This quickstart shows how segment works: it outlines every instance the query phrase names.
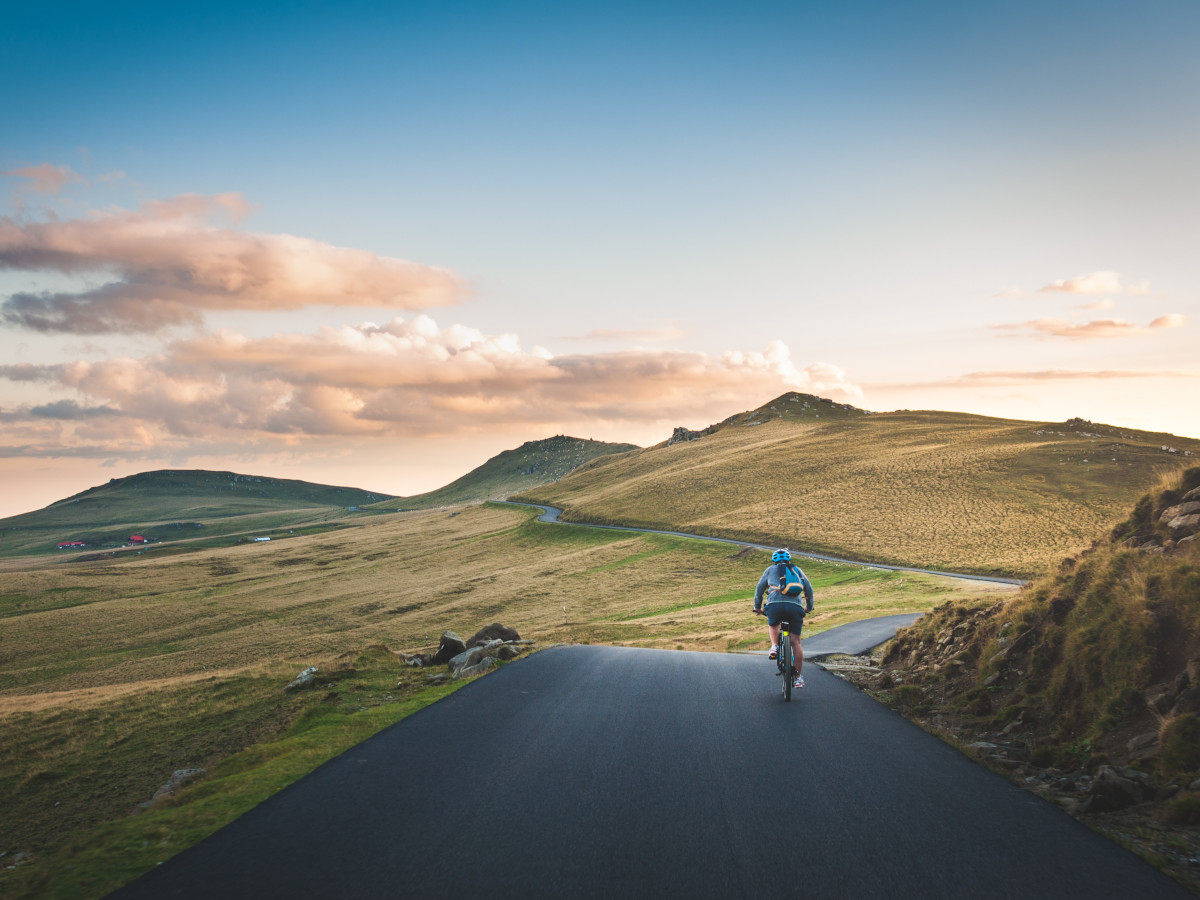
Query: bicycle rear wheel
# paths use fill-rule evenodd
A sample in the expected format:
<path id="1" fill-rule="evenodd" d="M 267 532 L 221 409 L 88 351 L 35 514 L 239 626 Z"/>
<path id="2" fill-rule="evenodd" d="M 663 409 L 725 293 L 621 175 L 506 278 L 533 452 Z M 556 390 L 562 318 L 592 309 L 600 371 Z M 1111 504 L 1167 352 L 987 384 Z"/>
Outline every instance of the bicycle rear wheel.
<path id="1" fill-rule="evenodd" d="M 785 633 L 781 637 L 779 654 L 783 676 L 783 697 L 784 701 L 790 701 L 793 687 L 793 660 L 790 636 Z"/>

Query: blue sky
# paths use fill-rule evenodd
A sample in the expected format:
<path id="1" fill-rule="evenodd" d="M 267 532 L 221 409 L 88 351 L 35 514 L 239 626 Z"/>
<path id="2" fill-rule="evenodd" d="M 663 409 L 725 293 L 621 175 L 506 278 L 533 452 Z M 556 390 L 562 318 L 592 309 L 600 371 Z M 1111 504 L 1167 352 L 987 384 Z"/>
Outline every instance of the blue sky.
<path id="1" fill-rule="evenodd" d="M 215 207 L 170 220 L 175 233 L 282 236 L 447 270 L 460 286 L 435 306 L 318 296 L 298 303 L 217 292 L 184 324 L 67 333 L 9 317 L 0 329 L 0 354 L 13 363 L 57 368 L 0 377 L 0 415 L 7 414 L 4 470 L 31 484 L 27 507 L 122 473 L 168 464 L 253 469 L 405 493 L 437 486 L 507 445 L 559 431 L 653 443 L 677 424 L 702 425 L 795 386 L 873 408 L 944 408 L 1038 420 L 1073 416 L 1200 436 L 1200 413 L 1177 399 L 1195 388 L 1200 190 L 1200 6 L 1194 3 L 657 3 L 453 4 L 75 4 L 7 10 L 0 51 L 0 215 L 23 241 L 60 241 L 41 225 L 132 215 L 164 225 L 146 206 L 186 195 L 237 195 L 245 201 L 232 219 Z M 295 419 L 256 417 L 228 384 L 198 387 L 211 374 L 182 375 L 202 336 L 228 332 L 253 341 L 288 334 L 319 356 L 323 332 L 422 315 L 490 337 L 516 335 L 501 367 L 548 365 L 572 384 L 515 409 L 510 375 L 443 398 L 436 417 L 417 417 L 414 380 L 329 382 L 311 402 L 271 347 L 250 379 L 284 385 L 260 409 L 294 411 Z M 0 245 L 0 303 L 16 295 L 81 294 L 115 277 L 144 303 L 163 283 L 139 286 L 144 256 L 128 235 L 76 262 L 28 264 Z M 186 403 L 224 390 L 220 406 L 197 407 L 193 435 L 144 398 L 65 373 L 64 366 L 128 359 L 164 378 L 164 357 Z M 626 379 L 668 360 L 661 403 L 620 410 Z M 184 236 L 172 246 L 174 272 L 192 264 Z M 36 181 L 39 165 L 64 173 L 54 184 Z M 90 435 L 76 425 L 85 418 L 107 429 Z M 408 346 L 401 325 L 386 339 Z"/>

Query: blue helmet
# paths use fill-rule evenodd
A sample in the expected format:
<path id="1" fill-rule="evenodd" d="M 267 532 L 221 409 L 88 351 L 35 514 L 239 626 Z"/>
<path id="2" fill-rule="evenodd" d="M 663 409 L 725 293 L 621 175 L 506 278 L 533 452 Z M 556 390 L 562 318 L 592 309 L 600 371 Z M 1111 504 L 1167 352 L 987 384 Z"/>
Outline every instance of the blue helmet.
<path id="1" fill-rule="evenodd" d="M 778 563 L 779 562 L 789 562 L 791 558 L 790 550 L 785 549 L 777 549 L 772 555 L 772 562 Z"/>

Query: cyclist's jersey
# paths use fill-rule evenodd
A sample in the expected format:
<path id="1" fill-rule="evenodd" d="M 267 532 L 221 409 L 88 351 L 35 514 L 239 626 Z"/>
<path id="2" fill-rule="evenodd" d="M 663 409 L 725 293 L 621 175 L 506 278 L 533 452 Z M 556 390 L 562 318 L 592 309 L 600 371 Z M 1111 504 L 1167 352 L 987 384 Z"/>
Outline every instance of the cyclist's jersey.
<path id="1" fill-rule="evenodd" d="M 767 594 L 766 604 L 781 602 L 793 603 L 800 606 L 800 598 L 787 597 L 780 594 L 780 572 L 778 563 L 771 563 L 764 572 L 756 588 L 754 603 L 755 609 L 760 609 L 763 604 L 764 594 Z M 793 563 L 791 564 L 799 573 L 804 595 L 804 608 L 808 611 L 812 611 L 814 593 L 810 582 L 805 573 Z"/>

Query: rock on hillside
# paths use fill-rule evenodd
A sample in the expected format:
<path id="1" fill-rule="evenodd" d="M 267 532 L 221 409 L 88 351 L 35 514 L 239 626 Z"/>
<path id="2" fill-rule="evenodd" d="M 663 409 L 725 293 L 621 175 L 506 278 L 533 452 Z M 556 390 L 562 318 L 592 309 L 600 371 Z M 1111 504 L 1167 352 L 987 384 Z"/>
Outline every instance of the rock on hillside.
<path id="1" fill-rule="evenodd" d="M 757 426 L 773 419 L 812 420 L 826 419 L 831 421 L 868 415 L 872 414 L 849 404 L 844 404 L 810 394 L 789 392 L 754 410 L 740 413 L 700 430 L 690 430 L 685 427 L 676 427 L 671 437 L 665 442 L 665 446 L 672 446 L 678 443 L 696 440 L 730 426 Z"/>

